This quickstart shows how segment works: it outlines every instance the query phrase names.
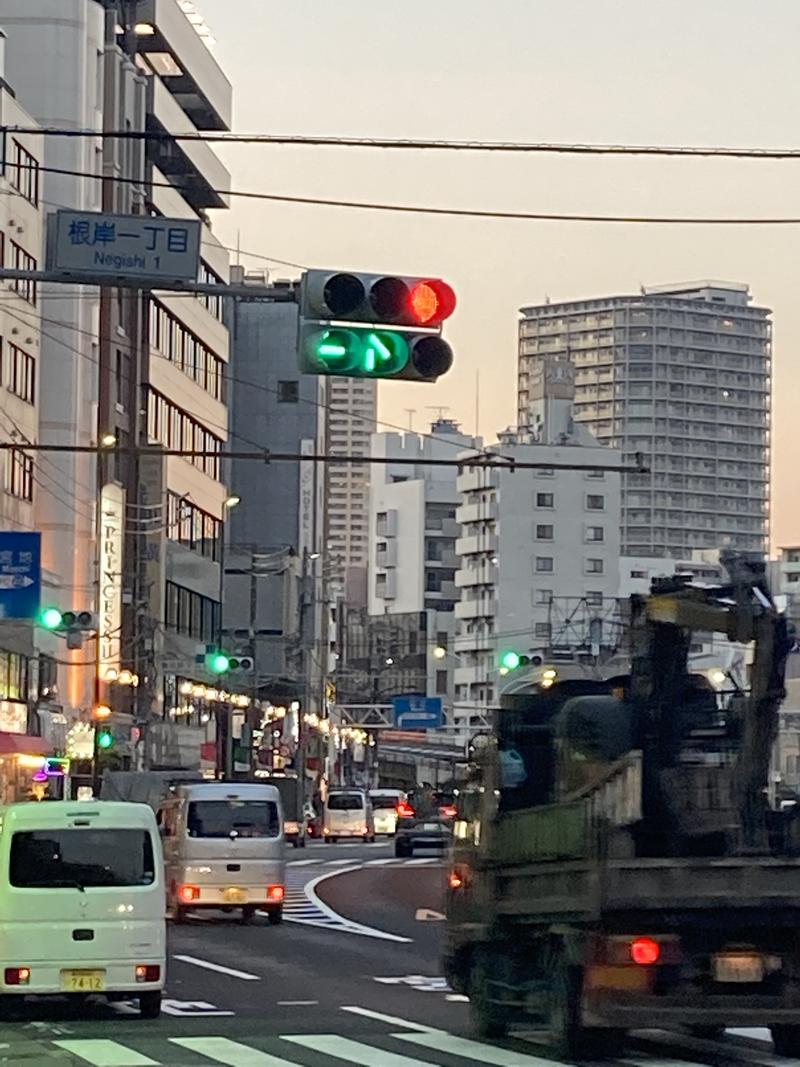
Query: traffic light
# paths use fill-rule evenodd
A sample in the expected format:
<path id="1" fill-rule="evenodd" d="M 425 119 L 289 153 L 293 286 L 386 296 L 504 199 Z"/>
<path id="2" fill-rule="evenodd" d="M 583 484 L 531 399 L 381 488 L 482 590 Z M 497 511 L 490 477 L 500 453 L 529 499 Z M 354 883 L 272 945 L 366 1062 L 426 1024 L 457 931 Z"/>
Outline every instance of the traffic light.
<path id="1" fill-rule="evenodd" d="M 114 745 L 114 737 L 111 729 L 107 727 L 104 727 L 97 730 L 96 743 L 98 750 L 107 751 Z"/>
<path id="2" fill-rule="evenodd" d="M 254 668 L 254 661 L 252 656 L 232 654 L 218 650 L 206 654 L 205 663 L 209 670 L 216 674 L 224 674 L 238 672 L 251 672 Z"/>
<path id="3" fill-rule="evenodd" d="M 453 359 L 451 346 L 441 337 L 441 324 L 455 311 L 456 299 L 452 288 L 440 279 L 393 276 L 312 270 L 305 273 L 301 284 L 298 353 L 299 366 L 302 373 L 433 381 L 449 370 Z"/>

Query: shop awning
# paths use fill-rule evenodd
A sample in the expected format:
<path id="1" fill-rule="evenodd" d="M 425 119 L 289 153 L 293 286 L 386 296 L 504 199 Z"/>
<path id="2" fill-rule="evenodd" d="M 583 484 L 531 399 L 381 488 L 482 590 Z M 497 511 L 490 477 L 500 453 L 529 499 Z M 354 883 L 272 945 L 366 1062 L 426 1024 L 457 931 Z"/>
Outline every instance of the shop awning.
<path id="1" fill-rule="evenodd" d="M 5 755 L 23 754 L 37 756 L 44 756 L 51 750 L 45 738 L 37 736 L 4 732 L 0 732 L 0 756 Z"/>

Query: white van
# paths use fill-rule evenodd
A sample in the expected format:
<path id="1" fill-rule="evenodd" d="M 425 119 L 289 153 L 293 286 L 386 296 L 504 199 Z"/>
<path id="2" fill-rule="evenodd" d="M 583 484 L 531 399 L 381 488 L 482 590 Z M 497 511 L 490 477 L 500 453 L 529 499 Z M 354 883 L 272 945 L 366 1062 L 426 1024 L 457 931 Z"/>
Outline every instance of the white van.
<path id="1" fill-rule="evenodd" d="M 404 791 L 395 789 L 376 789 L 370 791 L 369 795 L 374 815 L 374 827 L 375 833 L 390 836 L 394 836 L 396 832 L 398 815 L 397 806 L 406 801 L 407 795 Z"/>
<path id="2" fill-rule="evenodd" d="M 155 1019 L 160 1011 L 166 961 L 165 900 L 162 851 L 153 811 L 147 805 L 131 803 L 58 801 L 18 803 L 0 809 L 0 994 L 5 995 L 105 995 L 110 999 L 138 999 L 142 1016 Z"/>
<path id="3" fill-rule="evenodd" d="M 163 841 L 169 911 L 177 922 L 183 921 L 188 910 L 213 908 L 228 911 L 241 908 L 242 920 L 248 923 L 258 911 L 265 912 L 271 924 L 281 923 L 285 888 L 285 843 L 280 795 L 273 785 L 234 782 L 186 784 L 177 787 L 174 796 L 160 804 L 157 817 Z"/>
<path id="4" fill-rule="evenodd" d="M 365 841 L 375 841 L 375 833 L 372 808 L 367 791 L 352 788 L 330 789 L 325 803 L 323 815 L 323 836 L 326 843 L 335 843 L 341 838 L 359 838 Z"/>

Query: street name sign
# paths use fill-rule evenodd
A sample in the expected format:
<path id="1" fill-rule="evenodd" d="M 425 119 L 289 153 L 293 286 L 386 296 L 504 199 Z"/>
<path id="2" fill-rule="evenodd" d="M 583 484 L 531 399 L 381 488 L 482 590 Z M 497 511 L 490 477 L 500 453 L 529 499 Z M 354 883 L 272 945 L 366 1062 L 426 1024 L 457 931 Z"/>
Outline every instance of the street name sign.
<path id="1" fill-rule="evenodd" d="M 200 259 L 201 223 L 199 219 L 171 219 L 158 216 L 113 214 L 102 212 L 83 212 L 65 209 L 57 211 L 54 225 L 48 243 L 48 269 L 76 275 L 119 277 L 136 277 L 149 280 L 197 281 Z"/>

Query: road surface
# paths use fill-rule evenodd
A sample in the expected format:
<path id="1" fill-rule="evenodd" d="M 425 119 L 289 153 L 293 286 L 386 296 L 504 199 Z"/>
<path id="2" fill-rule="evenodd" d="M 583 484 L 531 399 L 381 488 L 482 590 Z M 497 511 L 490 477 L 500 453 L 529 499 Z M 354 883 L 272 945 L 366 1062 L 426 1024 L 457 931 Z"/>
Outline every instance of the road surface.
<path id="1" fill-rule="evenodd" d="M 246 927 L 234 916 L 203 915 L 169 931 L 168 987 L 160 1020 L 141 1021 L 132 1005 L 93 1003 L 73 1006 L 43 1001 L 4 1009 L 0 1029 L 0 1063 L 10 1067 L 197 1067 L 224 1064 L 233 1067 L 446 1067 L 487 1064 L 497 1067 L 553 1067 L 543 1036 L 530 1031 L 500 1044 L 471 1039 L 466 999 L 449 990 L 441 975 L 439 955 L 444 866 L 437 854 L 396 861 L 390 844 L 310 846 L 289 854 L 286 922 L 271 928 L 264 917 Z M 773 1056 L 766 1031 L 731 1033 L 720 1043 L 671 1037 L 656 1031 L 632 1038 L 624 1060 L 626 1067 L 675 1067 L 679 1064 L 791 1065 Z"/>

